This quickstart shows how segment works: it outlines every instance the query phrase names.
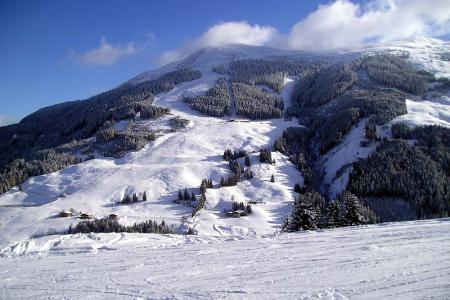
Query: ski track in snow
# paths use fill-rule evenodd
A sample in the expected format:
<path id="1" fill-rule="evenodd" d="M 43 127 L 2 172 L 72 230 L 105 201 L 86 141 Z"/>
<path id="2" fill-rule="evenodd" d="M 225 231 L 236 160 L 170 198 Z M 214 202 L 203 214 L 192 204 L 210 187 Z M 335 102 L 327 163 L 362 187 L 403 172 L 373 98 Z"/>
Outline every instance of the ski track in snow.
<path id="1" fill-rule="evenodd" d="M 197 236 L 172 236 L 136 234 L 100 234 L 46 237 L 35 239 L 32 245 L 22 245 L 21 251 L 3 251 L 2 255 L 13 255 L 8 259 L 0 257 L 0 295 L 10 299 L 77 298 L 102 299 L 280 299 L 448 299 L 450 295 L 450 219 L 442 219 L 342 228 L 331 230 L 242 238 L 212 238 Z"/>

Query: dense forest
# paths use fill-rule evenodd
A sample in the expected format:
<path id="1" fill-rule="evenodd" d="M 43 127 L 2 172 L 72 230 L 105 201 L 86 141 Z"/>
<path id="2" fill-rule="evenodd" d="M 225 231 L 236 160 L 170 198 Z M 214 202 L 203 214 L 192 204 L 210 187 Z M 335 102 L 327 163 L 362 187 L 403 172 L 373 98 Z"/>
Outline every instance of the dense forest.
<path id="1" fill-rule="evenodd" d="M 248 117 L 252 119 L 257 119 L 278 118 L 282 116 L 282 112 L 284 108 L 284 104 L 282 99 L 271 94 L 256 86 L 240 83 L 233 83 L 232 88 L 233 96 L 236 103 L 236 115 Z"/>
<path id="2" fill-rule="evenodd" d="M 230 114 L 230 96 L 228 90 L 227 83 L 225 79 L 222 78 L 217 81 L 216 85 L 207 91 L 205 96 L 191 97 L 186 97 L 182 100 L 186 103 L 192 106 L 192 108 L 196 110 L 204 113 L 211 116 L 220 117 Z"/>
<path id="3" fill-rule="evenodd" d="M 233 83 L 244 83 L 250 85 L 263 85 L 267 86 L 275 91 L 280 92 L 283 86 L 285 76 L 299 76 L 307 72 L 312 69 L 316 69 L 324 63 L 321 57 L 317 57 L 313 60 L 301 59 L 290 59 L 281 57 L 276 59 L 246 59 L 233 61 L 229 64 L 228 73 Z M 217 68 L 216 72 L 226 73 L 225 69 L 222 65 L 222 68 Z"/>
<path id="4" fill-rule="evenodd" d="M 299 199 L 295 201 L 293 214 L 286 222 L 286 230 L 308 229 L 332 226 L 329 224 L 351 224 L 340 217 L 331 217 L 338 207 L 342 211 L 348 211 L 342 203 L 342 197 L 355 200 L 350 201 L 354 207 L 359 207 L 362 223 L 384 221 L 447 216 L 450 210 L 450 156 L 449 151 L 450 129 L 437 126 L 417 127 L 413 129 L 401 124 L 392 125 L 392 141 L 382 140 L 377 136 L 377 127 L 385 125 L 396 117 L 407 113 L 405 99 L 409 93 L 420 95 L 426 91 L 426 84 L 433 80 L 429 73 L 419 70 L 407 62 L 405 58 L 387 54 L 382 55 L 365 56 L 347 65 L 328 66 L 307 74 L 297 82 L 292 93 L 292 105 L 288 110 L 288 115 L 297 116 L 303 127 L 293 127 L 286 129 L 274 145 L 275 149 L 290 156 L 291 160 L 296 163 L 304 178 L 304 186 L 296 185 L 295 191 L 300 193 Z M 347 191 L 333 200 L 321 189 L 324 171 L 319 162 L 326 153 L 341 142 L 344 136 L 359 122 L 364 120 L 366 139 L 363 144 L 375 143 L 378 145 L 374 154 L 349 166 L 351 171 Z"/>
<path id="5" fill-rule="evenodd" d="M 423 94 L 426 90 L 426 83 L 433 80 L 433 76 L 427 72 L 419 70 L 406 60 L 406 58 L 389 54 L 378 54 L 376 55 L 367 55 L 361 58 L 356 64 L 359 65 L 366 70 L 368 75 L 372 80 L 389 87 L 393 87 L 418 95 Z"/>
<path id="6" fill-rule="evenodd" d="M 450 129 L 437 126 L 416 127 L 415 129 L 409 129 L 406 125 L 398 124 L 392 127 L 393 137 L 399 140 L 388 141 L 381 143 L 374 154 L 354 164 L 347 189 L 358 195 L 372 198 L 399 199 L 407 201 L 414 210 L 417 218 L 439 217 L 447 216 L 450 210 Z M 402 139 L 413 139 L 417 141 L 413 146 Z"/>
<path id="7" fill-rule="evenodd" d="M 356 82 L 357 78 L 356 74 L 349 66 L 340 64 L 324 68 L 305 76 L 295 84 L 291 97 L 292 105 L 296 109 L 300 109 L 303 107 L 318 107 L 328 102 L 332 99 L 348 90 Z"/>

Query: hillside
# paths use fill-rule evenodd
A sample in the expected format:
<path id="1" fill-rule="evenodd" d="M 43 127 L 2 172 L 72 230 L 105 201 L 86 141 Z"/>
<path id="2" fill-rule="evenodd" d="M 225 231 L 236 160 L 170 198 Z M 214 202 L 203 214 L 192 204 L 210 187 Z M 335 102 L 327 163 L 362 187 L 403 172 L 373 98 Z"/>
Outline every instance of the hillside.
<path id="1" fill-rule="evenodd" d="M 189 228 L 200 236 L 243 236 L 269 234 L 280 231 L 298 199 L 306 192 L 319 191 L 328 204 L 344 191 L 355 193 L 361 203 L 375 212 L 379 221 L 404 220 L 447 216 L 449 202 L 447 158 L 449 145 L 445 142 L 446 130 L 432 133 L 441 137 L 436 143 L 427 143 L 420 131 L 400 138 L 406 141 L 389 147 L 406 147 L 405 153 L 415 153 L 422 164 L 431 166 L 428 186 L 432 188 L 433 202 L 406 194 L 410 181 L 399 187 L 366 187 L 361 174 L 366 174 L 365 161 L 379 151 L 389 151 L 381 139 L 394 143 L 391 128 L 392 124 L 449 126 L 449 92 L 448 83 L 450 64 L 442 54 L 450 52 L 449 43 L 428 39 L 409 43 L 386 44 L 340 53 L 316 53 L 283 51 L 269 48 L 234 45 L 228 47 L 203 49 L 183 60 L 140 75 L 117 88 L 83 101 L 77 101 L 42 109 L 27 117 L 18 124 L 1 128 L 2 143 L 3 193 L 0 197 L 0 246 L 51 233 L 62 233 L 79 223 L 79 213 L 86 213 L 97 219 L 116 214 L 121 224 L 128 225 L 149 219 L 173 225 L 177 232 L 183 233 Z M 236 176 L 222 155 L 227 148 L 233 151 L 245 150 L 250 160 L 251 180 L 240 170 L 236 185 L 219 187 L 220 179 Z M 251 205 L 252 214 L 241 218 L 228 217 L 225 212 L 231 209 L 233 201 Z M 212 179 L 213 187 L 205 190 L 206 201 L 196 215 L 192 214 L 201 197 L 200 185 L 203 179 Z M 188 203 L 177 203 L 178 193 L 185 189 L 197 199 Z M 274 163 L 259 162 L 261 149 L 269 149 Z M 125 204 L 117 203 L 134 194 L 140 199 L 137 203 Z M 406 173 L 407 180 L 423 180 L 418 174 Z M 71 217 L 58 217 L 59 212 L 73 210 Z M 391 173 L 383 174 L 388 182 L 393 182 Z M 409 213 L 401 216 L 395 214 L 399 208 Z M 58 133 L 59 124 L 64 124 L 64 134 Z M 244 168 L 244 157 L 235 160 Z M 376 138 L 368 138 L 369 132 L 375 132 Z M 358 163 L 358 169 L 352 169 L 352 163 Z M 296 183 L 303 191 L 294 191 Z M 395 199 L 384 206 L 389 197 Z M 141 201 L 145 191 L 147 201 Z M 409 148 L 421 147 L 417 152 Z"/>

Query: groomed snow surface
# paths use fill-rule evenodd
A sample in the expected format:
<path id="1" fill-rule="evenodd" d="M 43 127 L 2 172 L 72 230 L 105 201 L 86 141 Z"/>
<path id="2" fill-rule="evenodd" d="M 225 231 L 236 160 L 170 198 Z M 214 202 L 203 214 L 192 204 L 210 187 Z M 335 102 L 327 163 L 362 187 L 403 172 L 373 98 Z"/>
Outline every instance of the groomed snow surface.
<path id="1" fill-rule="evenodd" d="M 21 243 L 1 254 L 13 256 L 8 259 L 0 258 L 0 295 L 8 299 L 51 299 L 56 298 L 77 299 L 292 299 L 450 299 L 450 219 L 437 220 L 395 223 L 368 226 L 341 228 L 332 230 L 243 238 L 211 238 L 195 236 L 167 236 L 148 234 L 100 234 L 65 236 L 50 236 Z"/>

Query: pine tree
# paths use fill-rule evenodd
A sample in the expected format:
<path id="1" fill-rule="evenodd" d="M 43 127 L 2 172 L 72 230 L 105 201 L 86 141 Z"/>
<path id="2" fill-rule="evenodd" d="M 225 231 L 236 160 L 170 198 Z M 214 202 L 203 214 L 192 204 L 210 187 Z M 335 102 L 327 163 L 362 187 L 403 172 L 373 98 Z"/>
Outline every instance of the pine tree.
<path id="1" fill-rule="evenodd" d="M 233 153 L 232 155 L 232 151 L 231 149 L 227 149 L 226 151 L 225 149 L 223 156 L 224 160 L 229 161 L 232 159 Z"/>
<path id="2" fill-rule="evenodd" d="M 270 180 L 270 182 L 274 183 L 275 181 L 273 173 Z"/>
<path id="3" fill-rule="evenodd" d="M 325 200 L 318 192 L 312 192 L 301 195 L 294 203 L 294 208 L 290 218 L 288 222 L 289 224 L 287 231 L 310 230 L 316 229 L 319 222 L 321 218 L 325 204 Z"/>
<path id="4" fill-rule="evenodd" d="M 347 200 L 346 207 L 346 214 L 345 216 L 346 224 L 351 226 L 352 225 L 358 225 L 366 223 L 366 221 L 363 215 L 362 214 L 362 209 L 360 204 L 357 198 L 356 197 L 352 197 Z"/>
<path id="5" fill-rule="evenodd" d="M 376 215 L 369 209 L 364 209 L 364 206 L 360 202 L 358 198 L 353 194 L 348 192 L 344 192 L 337 197 L 340 207 L 339 216 L 339 225 L 344 226 L 348 226 L 366 224 L 370 222 L 368 221 L 376 222 L 376 217 L 374 221 L 369 219 Z M 370 215 L 369 218 L 365 215 Z"/>
<path id="6" fill-rule="evenodd" d="M 123 200 L 122 201 L 123 204 L 128 204 L 132 202 L 132 201 L 129 195 L 125 195 Z"/>
<path id="7" fill-rule="evenodd" d="M 194 193 L 192 191 L 191 198 L 190 200 L 195 201 L 196 201 L 196 197 Z"/>
<path id="8" fill-rule="evenodd" d="M 187 188 L 184 189 L 183 200 L 190 200 L 190 195 L 187 189 Z"/>
<path id="9" fill-rule="evenodd" d="M 200 187 L 200 191 L 201 193 L 205 193 L 207 188 L 207 181 L 204 179 L 203 179 L 201 184 Z"/>
<path id="10" fill-rule="evenodd" d="M 338 201 L 334 201 L 329 204 L 329 205 L 327 213 L 328 220 L 327 221 L 327 227 L 331 227 L 331 228 L 340 226 L 341 225 L 340 214 L 340 206 Z"/>
<path id="11" fill-rule="evenodd" d="M 267 149 L 264 149 L 260 150 L 260 156 L 259 154 L 260 162 L 263 163 L 267 163 L 272 164 L 273 162 L 271 154 L 271 151 Z"/>
<path id="12" fill-rule="evenodd" d="M 138 198 L 135 192 L 132 197 L 133 202 L 138 202 Z"/>
<path id="13" fill-rule="evenodd" d="M 282 226 L 282 230 L 283 232 L 290 231 L 290 228 L 289 217 L 286 217 L 284 221 Z"/>
<path id="14" fill-rule="evenodd" d="M 246 155 L 245 158 L 245 165 L 248 167 L 252 166 L 251 165 L 251 161 L 248 155 Z"/>
<path id="15" fill-rule="evenodd" d="M 179 201 L 183 200 L 183 195 L 181 191 L 181 189 L 179 189 L 178 195 L 178 199 Z"/>
<path id="16" fill-rule="evenodd" d="M 143 201 L 147 201 L 147 195 L 145 191 L 144 190 L 143 197 Z"/>

